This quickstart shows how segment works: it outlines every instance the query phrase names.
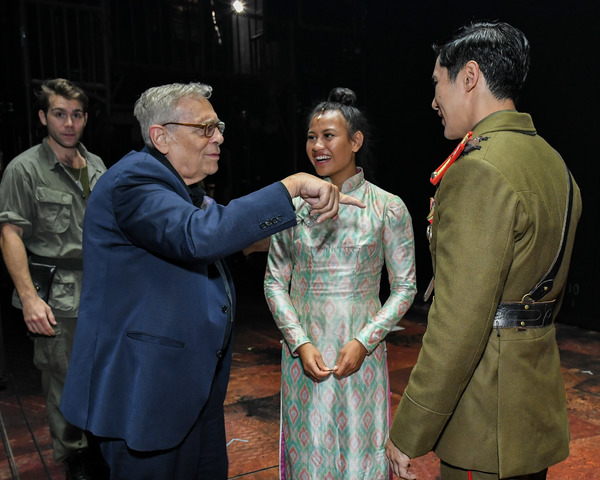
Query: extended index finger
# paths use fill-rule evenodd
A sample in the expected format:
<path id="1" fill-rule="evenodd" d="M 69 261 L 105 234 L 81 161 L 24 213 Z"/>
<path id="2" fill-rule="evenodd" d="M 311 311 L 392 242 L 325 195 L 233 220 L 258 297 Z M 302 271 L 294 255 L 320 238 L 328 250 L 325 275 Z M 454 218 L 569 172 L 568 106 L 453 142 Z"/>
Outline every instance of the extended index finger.
<path id="1" fill-rule="evenodd" d="M 339 199 L 339 203 L 356 206 L 360 208 L 365 208 L 366 206 L 364 203 L 354 197 L 344 194 L 340 193 Z"/>

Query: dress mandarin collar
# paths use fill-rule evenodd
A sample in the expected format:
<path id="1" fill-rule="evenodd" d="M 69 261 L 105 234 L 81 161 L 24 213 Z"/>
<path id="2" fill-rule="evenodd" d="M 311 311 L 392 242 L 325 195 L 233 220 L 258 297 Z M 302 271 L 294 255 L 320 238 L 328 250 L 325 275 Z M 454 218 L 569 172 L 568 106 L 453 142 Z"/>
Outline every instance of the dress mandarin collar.
<path id="1" fill-rule="evenodd" d="M 346 180 L 343 184 L 340 192 L 346 194 L 358 188 L 365 182 L 364 173 L 363 169 L 360 167 L 356 167 L 357 173 L 353 176 Z M 325 177 L 325 180 L 331 182 L 330 177 Z"/>

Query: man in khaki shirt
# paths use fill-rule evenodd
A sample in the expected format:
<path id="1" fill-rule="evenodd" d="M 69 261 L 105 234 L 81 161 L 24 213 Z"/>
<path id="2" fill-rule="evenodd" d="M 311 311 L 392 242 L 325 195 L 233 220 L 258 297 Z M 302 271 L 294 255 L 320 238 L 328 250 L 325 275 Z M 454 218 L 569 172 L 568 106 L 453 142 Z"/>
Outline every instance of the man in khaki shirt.
<path id="1" fill-rule="evenodd" d="M 86 464 L 90 451 L 86 434 L 66 421 L 58 408 L 72 347 L 78 312 L 82 273 L 82 237 L 83 219 L 88 197 L 99 177 L 106 169 L 101 159 L 87 151 L 80 141 L 87 121 L 87 97 L 84 91 L 65 79 L 54 79 L 44 83 L 38 95 L 40 106 L 38 114 L 40 121 L 47 129 L 48 135 L 42 142 L 19 155 L 8 164 L 0 185 L 0 244 L 6 266 L 15 287 L 13 305 L 23 310 L 23 316 L 30 335 L 34 338 L 34 363 L 41 372 L 55 461 L 65 461 L 68 478 L 82 480 L 93 477 Z M 49 297 L 45 300 L 40 297 L 32 281 L 28 260 L 53 265 L 58 268 L 50 285 Z"/>

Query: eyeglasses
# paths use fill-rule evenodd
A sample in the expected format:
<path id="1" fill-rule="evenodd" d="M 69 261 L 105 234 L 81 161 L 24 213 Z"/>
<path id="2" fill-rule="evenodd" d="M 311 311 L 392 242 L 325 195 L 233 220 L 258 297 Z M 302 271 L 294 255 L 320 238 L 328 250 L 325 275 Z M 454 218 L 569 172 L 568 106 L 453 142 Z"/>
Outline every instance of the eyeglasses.
<path id="1" fill-rule="evenodd" d="M 186 126 L 190 127 L 197 128 L 204 132 L 202 134 L 208 138 L 212 137 L 217 128 L 222 135 L 225 129 L 225 122 L 220 122 L 205 124 L 182 123 L 178 122 L 167 122 L 161 126 L 174 125 Z"/>

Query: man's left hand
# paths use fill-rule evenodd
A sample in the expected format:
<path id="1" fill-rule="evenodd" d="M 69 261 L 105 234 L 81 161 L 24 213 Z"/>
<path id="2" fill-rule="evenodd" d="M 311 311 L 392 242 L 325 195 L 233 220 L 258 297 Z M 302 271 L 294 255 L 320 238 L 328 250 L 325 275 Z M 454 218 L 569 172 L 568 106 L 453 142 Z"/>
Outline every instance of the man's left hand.
<path id="1" fill-rule="evenodd" d="M 416 480 L 416 475 L 408 470 L 410 466 L 410 458 L 398 449 L 388 436 L 385 446 L 386 456 L 395 475 L 404 480 Z"/>
<path id="2" fill-rule="evenodd" d="M 270 245 L 270 237 L 267 237 L 256 242 L 246 247 L 242 251 L 244 256 L 247 256 L 255 252 L 268 252 Z"/>

